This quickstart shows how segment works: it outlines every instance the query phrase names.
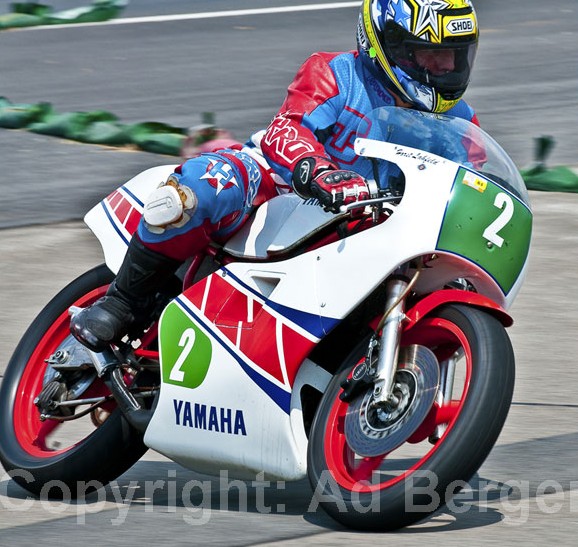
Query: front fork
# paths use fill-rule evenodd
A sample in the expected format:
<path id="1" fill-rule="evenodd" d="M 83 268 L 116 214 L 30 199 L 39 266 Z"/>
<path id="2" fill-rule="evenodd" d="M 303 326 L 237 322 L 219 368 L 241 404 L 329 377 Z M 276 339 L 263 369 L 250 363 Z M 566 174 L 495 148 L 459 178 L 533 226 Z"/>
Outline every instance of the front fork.
<path id="1" fill-rule="evenodd" d="M 386 311 L 370 344 L 366 361 L 366 371 L 371 368 L 371 355 L 375 347 L 379 348 L 376 369 L 370 372 L 373 378 L 373 399 L 371 406 L 384 408 L 396 408 L 400 402 L 395 393 L 395 377 L 398 366 L 399 350 L 403 328 L 403 322 L 406 318 L 405 313 L 406 297 L 417 280 L 420 270 L 418 269 L 410 281 L 405 277 L 394 278 L 389 281 L 387 288 Z M 440 363 L 440 378 L 439 389 L 436 396 L 436 401 L 439 406 L 452 399 L 452 395 L 457 363 L 463 355 L 463 350 L 458 350 L 454 355 Z M 442 436 L 448 424 L 439 424 L 430 436 L 430 442 L 435 443 Z M 378 344 L 376 337 L 381 328 L 381 336 Z"/>
<path id="2" fill-rule="evenodd" d="M 394 382 L 398 361 L 399 349 L 405 314 L 405 300 L 410 282 L 405 278 L 400 278 L 391 279 L 387 286 L 386 312 L 381 322 L 382 327 L 373 392 L 373 404 L 378 405 L 387 404 L 395 407 L 399 402 L 393 392 Z"/>
<path id="3" fill-rule="evenodd" d="M 444 402 L 449 402 L 452 398 L 457 363 L 463 355 L 463 348 L 454 353 L 451 357 L 445 360 L 440 363 L 440 384 L 438 392 L 436 396 L 436 402 L 439 407 L 443 406 Z M 447 427 L 447 424 L 438 424 L 429 438 L 430 442 L 435 443 L 441 438 Z"/>
<path id="4" fill-rule="evenodd" d="M 419 276 L 420 268 L 416 272 L 410 281 L 406 274 L 408 269 L 403 269 L 394 277 L 389 280 L 386 287 L 386 310 L 379 323 L 369 343 L 366 358 L 354 371 L 351 377 L 342 384 L 343 391 L 340 395 L 341 400 L 349 402 L 369 389 L 373 389 L 373 394 L 371 406 L 393 408 L 398 407 L 399 401 L 395 393 L 395 380 L 398 364 L 399 350 L 405 315 L 405 305 L 407 296 Z M 377 360 L 372 356 L 377 350 Z"/>
<path id="5" fill-rule="evenodd" d="M 417 280 L 423 267 L 422 262 L 410 278 L 408 266 L 399 269 L 386 285 L 386 300 L 385 311 L 369 343 L 365 360 L 354 369 L 351 376 L 341 384 L 343 390 L 339 396 L 342 401 L 351 402 L 372 388 L 372 399 L 369 405 L 374 408 L 393 410 L 400 404 L 395 383 L 398 366 L 399 353 L 406 308 L 406 300 Z M 456 363 L 461 357 L 461 353 L 457 353 L 440 363 L 440 376 L 439 389 L 436 396 L 436 403 L 441 406 L 452 397 Z M 442 436 L 446 425 L 438 425 L 429 438 L 433 443 Z M 373 358 L 376 351 L 378 358 Z"/>
<path id="6" fill-rule="evenodd" d="M 418 268 L 410 280 L 406 268 L 400 270 L 396 276 L 389 280 L 386 288 L 387 294 L 385 312 L 376 329 L 375 334 L 370 341 L 365 361 L 359 368 L 359 372 L 355 371 L 352 377 L 343 383 L 343 392 L 339 397 L 345 401 L 350 401 L 369 388 L 373 388 L 373 394 L 371 406 L 385 408 L 396 408 L 400 402 L 396 394 L 395 378 L 398 366 L 399 351 L 403 327 L 403 322 L 406 318 L 405 311 L 407 297 L 420 274 L 421 268 Z M 436 402 L 441 406 L 445 400 L 450 400 L 454 383 L 455 365 L 461 355 L 457 354 L 440 364 L 440 384 Z M 443 434 L 443 426 L 438 426 L 432 436 L 433 442 Z M 377 350 L 378 355 L 374 366 L 373 353 Z"/>
<path id="7" fill-rule="evenodd" d="M 374 373 L 373 405 L 377 406 L 386 405 L 390 407 L 395 407 L 400 403 L 394 392 L 394 384 L 398 363 L 399 350 L 405 315 L 405 304 L 407 295 L 417 280 L 420 270 L 418 269 L 410 282 L 407 277 L 393 278 L 387 285 L 386 311 L 376 331 L 382 330 L 379 345 L 374 338 L 370 344 L 369 356 L 375 346 L 379 346 L 379 350 L 376 369 Z M 436 399 L 437 403 L 442 406 L 444 402 L 451 400 L 452 396 L 457 361 L 463 356 L 463 350 L 457 352 L 451 357 L 440 363 L 440 384 Z M 445 431 L 446 425 L 442 424 L 437 426 L 431 437 L 432 442 L 439 439 Z"/>

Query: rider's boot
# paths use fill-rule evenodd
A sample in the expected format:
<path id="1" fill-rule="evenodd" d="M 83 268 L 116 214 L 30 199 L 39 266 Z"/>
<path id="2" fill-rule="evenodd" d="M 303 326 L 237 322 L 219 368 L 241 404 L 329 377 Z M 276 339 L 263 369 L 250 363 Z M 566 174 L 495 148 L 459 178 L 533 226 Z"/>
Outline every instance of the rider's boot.
<path id="1" fill-rule="evenodd" d="M 148 319 L 156 304 L 156 296 L 160 289 L 173 275 L 181 263 L 147 248 L 134 236 L 130 243 L 124 260 L 116 277 L 105 296 L 96 301 L 92 306 L 83 309 L 72 317 L 70 327 L 72 335 L 88 348 L 99 353 L 110 347 L 111 343 L 119 341 L 137 326 L 145 326 Z"/>

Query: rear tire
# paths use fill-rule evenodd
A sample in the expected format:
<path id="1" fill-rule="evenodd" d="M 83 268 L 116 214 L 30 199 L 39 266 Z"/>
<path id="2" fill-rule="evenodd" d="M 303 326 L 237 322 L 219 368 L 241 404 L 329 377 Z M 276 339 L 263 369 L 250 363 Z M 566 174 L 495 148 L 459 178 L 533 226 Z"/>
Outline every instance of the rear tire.
<path id="1" fill-rule="evenodd" d="M 42 310 L 21 339 L 6 369 L 0 392 L 0 461 L 15 482 L 33 494 L 58 498 L 75 497 L 103 486 L 123 473 L 141 458 L 147 449 L 143 442 L 143 436 L 130 426 L 114 403 L 107 403 L 107 418 L 100 424 L 94 427 L 88 418 L 90 429 L 86 435 L 69 446 L 47 446 L 46 439 L 57 430 L 69 428 L 75 421 L 56 424 L 51 419 L 41 423 L 34 400 L 41 388 L 47 365 L 45 361 L 69 335 L 68 308 L 73 305 L 82 307 L 88 305 L 104 294 L 114 276 L 104 264 L 91 270 L 70 283 Z M 98 377 L 88 389 L 101 395 L 110 393 Z"/>
<path id="2" fill-rule="evenodd" d="M 439 509 L 468 481 L 483 463 L 496 441 L 505 422 L 513 394 L 515 370 L 512 347 L 504 327 L 496 318 L 482 310 L 458 304 L 439 308 L 404 334 L 402 345 L 416 344 L 429 347 L 441 362 L 460 347 L 463 351 L 464 377 L 462 392 L 444 407 L 436 419 L 433 407 L 417 434 L 409 437 L 409 442 L 387 454 L 372 458 L 357 457 L 348 445 L 343 424 L 349 405 L 339 399 L 340 385 L 351 373 L 353 367 L 363 360 L 367 345 L 364 341 L 344 362 L 341 371 L 331 381 L 323 397 L 312 426 L 308 449 L 308 474 L 317 499 L 328 514 L 344 525 L 361 530 L 384 531 L 394 530 L 417 522 Z M 442 422 L 446 430 L 435 444 L 429 444 L 428 438 Z M 407 449 L 410 457 L 397 455 Z"/>

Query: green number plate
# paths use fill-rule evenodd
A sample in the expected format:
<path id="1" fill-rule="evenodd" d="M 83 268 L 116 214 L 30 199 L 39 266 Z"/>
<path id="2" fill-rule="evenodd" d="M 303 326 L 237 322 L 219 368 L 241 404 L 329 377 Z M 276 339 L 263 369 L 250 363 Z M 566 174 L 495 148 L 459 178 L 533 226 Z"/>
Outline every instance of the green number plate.
<path id="1" fill-rule="evenodd" d="M 437 244 L 437 249 L 460 255 L 477 264 L 494 278 L 506 296 L 518 278 L 526 260 L 529 250 L 532 225 L 532 214 L 526 205 L 513 195 L 493 182 L 465 169 L 461 168 L 458 172 L 447 208 Z"/>
<path id="2" fill-rule="evenodd" d="M 196 388 L 203 382 L 208 371 L 212 355 L 212 345 L 209 338 L 176 303 L 172 301 L 166 309 L 163 314 L 160 326 L 160 334 L 163 382 L 190 388 Z"/>

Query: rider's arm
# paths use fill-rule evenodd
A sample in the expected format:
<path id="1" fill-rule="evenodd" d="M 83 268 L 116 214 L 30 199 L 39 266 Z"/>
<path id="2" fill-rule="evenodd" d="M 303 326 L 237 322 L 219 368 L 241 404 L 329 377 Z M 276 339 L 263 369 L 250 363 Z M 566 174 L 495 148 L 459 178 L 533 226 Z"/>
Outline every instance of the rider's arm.
<path id="1" fill-rule="evenodd" d="M 261 143 L 262 153 L 273 168 L 289 185 L 297 163 L 302 159 L 308 157 L 327 158 L 328 164 L 332 163 L 318 137 L 334 125 L 342 102 L 335 75 L 329 63 L 338 53 L 315 53 L 303 64 L 288 89 L 286 98 L 281 108 L 267 129 Z"/>

